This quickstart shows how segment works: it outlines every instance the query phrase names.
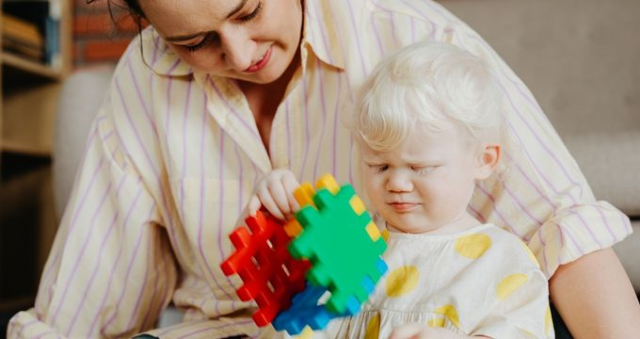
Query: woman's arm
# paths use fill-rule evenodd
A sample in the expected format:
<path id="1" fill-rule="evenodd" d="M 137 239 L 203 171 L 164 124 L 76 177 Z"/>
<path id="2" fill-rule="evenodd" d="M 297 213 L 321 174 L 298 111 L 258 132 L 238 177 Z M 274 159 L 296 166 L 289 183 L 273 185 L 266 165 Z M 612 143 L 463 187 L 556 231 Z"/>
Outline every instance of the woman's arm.
<path id="1" fill-rule="evenodd" d="M 588 254 L 571 263 L 560 266 L 550 280 L 550 291 L 552 301 L 572 334 L 576 338 L 640 338 L 640 305 L 628 277 L 614 251 L 609 248 Z"/>

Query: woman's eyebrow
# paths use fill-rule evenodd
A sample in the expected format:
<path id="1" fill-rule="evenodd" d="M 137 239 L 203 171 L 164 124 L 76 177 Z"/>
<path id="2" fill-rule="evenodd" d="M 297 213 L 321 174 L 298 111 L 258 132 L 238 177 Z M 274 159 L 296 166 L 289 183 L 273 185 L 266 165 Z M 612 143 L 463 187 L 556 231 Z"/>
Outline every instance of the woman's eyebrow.
<path id="1" fill-rule="evenodd" d="M 200 32 L 186 35 L 169 37 L 164 38 L 165 41 L 176 42 L 182 41 L 189 40 L 202 35 L 209 33 L 211 33 L 207 31 L 202 31 L 204 32 Z M 249 0 L 241 0 L 241 2 L 226 16 L 227 20 L 229 18 L 241 10 L 245 5 L 248 1 Z"/>

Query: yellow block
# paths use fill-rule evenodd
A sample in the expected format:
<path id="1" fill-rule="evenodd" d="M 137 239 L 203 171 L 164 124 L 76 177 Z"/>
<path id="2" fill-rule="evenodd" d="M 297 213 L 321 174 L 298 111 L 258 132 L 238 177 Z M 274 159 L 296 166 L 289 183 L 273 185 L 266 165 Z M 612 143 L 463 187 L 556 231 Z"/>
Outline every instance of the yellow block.
<path id="1" fill-rule="evenodd" d="M 333 176 L 330 174 L 325 174 L 320 177 L 321 178 L 317 181 L 316 186 L 319 190 L 320 189 L 326 188 L 328 190 L 334 195 L 335 195 L 340 191 L 340 187 Z"/>

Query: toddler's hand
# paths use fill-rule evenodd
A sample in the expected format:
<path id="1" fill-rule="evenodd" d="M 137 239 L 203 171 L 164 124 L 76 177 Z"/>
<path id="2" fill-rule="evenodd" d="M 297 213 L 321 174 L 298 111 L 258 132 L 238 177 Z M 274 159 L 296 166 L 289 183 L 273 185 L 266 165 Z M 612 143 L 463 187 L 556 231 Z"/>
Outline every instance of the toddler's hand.
<path id="1" fill-rule="evenodd" d="M 276 169 L 263 178 L 256 186 L 255 191 L 255 195 L 252 199 L 251 205 L 255 206 L 255 199 L 271 213 L 275 217 L 283 220 L 291 216 L 294 212 L 298 210 L 299 206 L 293 195 L 294 190 L 299 186 L 299 184 L 293 173 L 286 169 Z M 256 210 L 260 207 L 258 206 Z"/>

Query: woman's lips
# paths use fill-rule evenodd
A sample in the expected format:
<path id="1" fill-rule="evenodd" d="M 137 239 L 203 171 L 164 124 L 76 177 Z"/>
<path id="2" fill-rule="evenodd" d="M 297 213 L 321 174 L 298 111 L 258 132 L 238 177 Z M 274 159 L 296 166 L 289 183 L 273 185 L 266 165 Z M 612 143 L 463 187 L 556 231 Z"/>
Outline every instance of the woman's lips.
<path id="1" fill-rule="evenodd" d="M 253 73 L 258 71 L 264 68 L 268 63 L 270 59 L 272 48 L 273 47 L 269 47 L 269 48 L 262 57 L 259 61 L 247 68 L 244 72 Z"/>

